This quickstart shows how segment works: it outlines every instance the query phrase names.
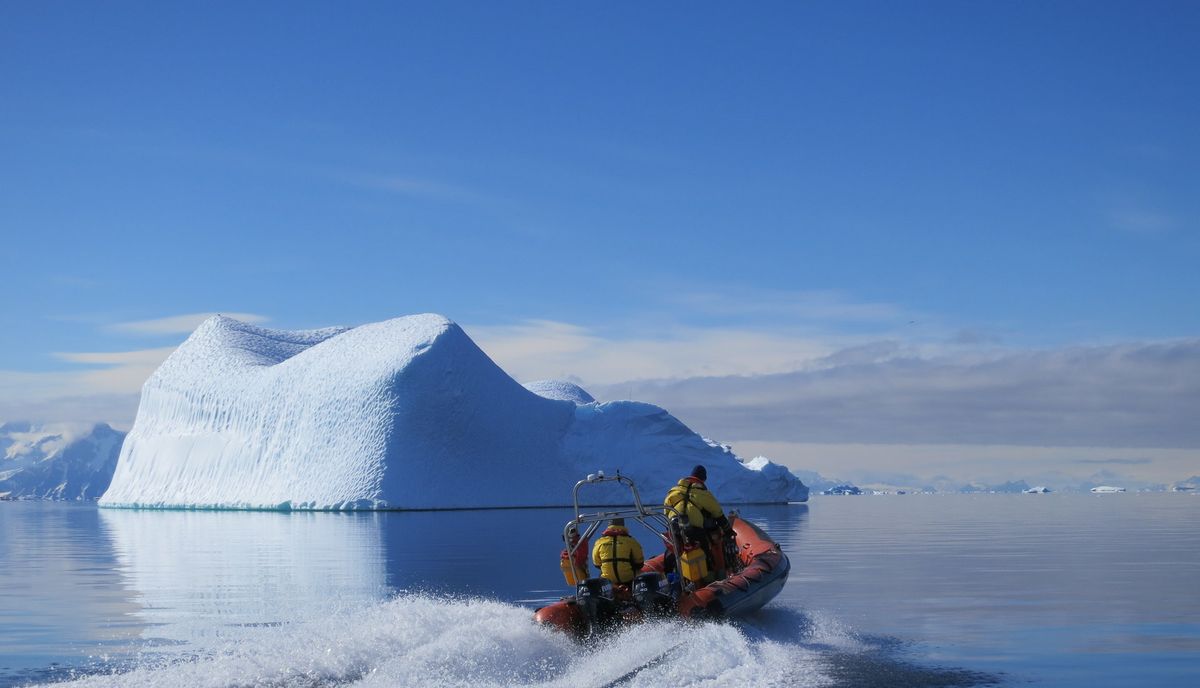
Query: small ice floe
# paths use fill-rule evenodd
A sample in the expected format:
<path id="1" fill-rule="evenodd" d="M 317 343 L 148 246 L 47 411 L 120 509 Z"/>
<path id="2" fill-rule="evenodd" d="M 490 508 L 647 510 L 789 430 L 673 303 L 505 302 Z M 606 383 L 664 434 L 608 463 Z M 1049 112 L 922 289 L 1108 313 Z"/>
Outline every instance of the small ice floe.
<path id="1" fill-rule="evenodd" d="M 1036 486 L 1025 490 L 1022 492 L 1029 494 L 1044 494 L 1052 492 L 1052 490 L 1045 486 Z"/>
<path id="2" fill-rule="evenodd" d="M 1126 492 L 1126 488 L 1122 487 L 1106 486 L 1098 486 L 1090 489 L 1092 493 L 1111 493 Z"/>

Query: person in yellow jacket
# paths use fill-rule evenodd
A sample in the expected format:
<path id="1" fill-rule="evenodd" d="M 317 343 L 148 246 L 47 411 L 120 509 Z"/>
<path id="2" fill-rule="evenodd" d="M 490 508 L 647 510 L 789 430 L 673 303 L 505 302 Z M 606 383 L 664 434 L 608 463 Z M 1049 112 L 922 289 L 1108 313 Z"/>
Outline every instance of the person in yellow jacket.
<path id="1" fill-rule="evenodd" d="M 702 465 L 696 465 L 689 476 L 679 480 L 677 484 L 670 489 L 664 500 L 664 507 L 671 507 L 675 511 L 665 511 L 668 517 L 678 514 L 686 516 L 688 529 L 692 531 L 691 535 L 697 536 L 714 529 L 729 530 L 729 523 L 718 501 L 707 488 L 705 483 L 707 476 L 706 468 Z"/>
<path id="2" fill-rule="evenodd" d="M 601 576 L 609 580 L 615 585 L 629 585 L 640 571 L 644 562 L 643 550 L 639 542 L 628 533 L 623 518 L 611 519 L 609 526 L 596 541 L 592 551 L 592 561 L 600 570 Z"/>
<path id="3" fill-rule="evenodd" d="M 682 478 L 668 492 L 664 500 L 664 507 L 671 507 L 664 511 L 669 518 L 678 514 L 687 520 L 682 533 L 686 540 L 700 545 L 706 552 L 717 578 L 723 578 L 726 569 L 722 538 L 732 542 L 735 536 L 729 522 L 716 498 L 706 487 L 707 471 L 703 465 L 696 465 L 688 477 Z M 717 546 L 713 548 L 714 540 Z"/>

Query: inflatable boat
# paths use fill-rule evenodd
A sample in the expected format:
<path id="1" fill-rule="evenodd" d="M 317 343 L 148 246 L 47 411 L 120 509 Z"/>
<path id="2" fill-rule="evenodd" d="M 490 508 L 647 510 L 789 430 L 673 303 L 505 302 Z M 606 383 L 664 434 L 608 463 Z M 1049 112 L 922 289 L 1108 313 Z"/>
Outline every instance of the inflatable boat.
<path id="1" fill-rule="evenodd" d="M 735 538 L 723 547 L 722 577 L 696 576 L 674 553 L 688 553 L 690 545 L 683 540 L 680 516 L 667 507 L 644 507 L 633 481 L 624 476 L 606 477 L 600 473 L 577 483 L 574 491 L 575 517 L 564 526 L 564 542 L 570 542 L 567 534 L 575 532 L 584 534 L 573 547 L 584 548 L 602 523 L 615 518 L 638 521 L 664 545 L 664 552 L 647 560 L 629 586 L 619 586 L 604 578 L 573 579 L 569 565 L 563 564 L 567 582 L 576 586 L 575 594 L 536 610 L 533 619 L 579 638 L 651 618 L 670 618 L 699 619 L 735 617 L 755 611 L 773 599 L 785 585 L 790 569 L 790 562 L 778 545 L 756 526 L 731 512 L 728 516 Z M 630 488 L 634 504 L 627 508 L 582 514 L 578 506 L 580 487 L 605 482 L 617 482 Z M 577 553 L 571 548 L 563 556 L 572 559 Z"/>

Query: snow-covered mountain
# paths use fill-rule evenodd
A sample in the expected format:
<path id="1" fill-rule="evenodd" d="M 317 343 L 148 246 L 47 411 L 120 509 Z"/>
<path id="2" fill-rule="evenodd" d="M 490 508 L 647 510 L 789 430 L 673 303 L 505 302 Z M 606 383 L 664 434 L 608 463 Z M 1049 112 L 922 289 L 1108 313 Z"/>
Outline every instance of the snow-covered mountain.
<path id="1" fill-rule="evenodd" d="M 96 499 L 108 488 L 125 434 L 105 424 L 88 425 L 58 424 L 37 425 L 26 422 L 8 422 L 0 426 L 0 499 L 36 498 L 41 499 Z"/>
<path id="2" fill-rule="evenodd" d="M 497 366 L 455 323 L 429 313 L 355 327 L 304 331 L 267 330 L 218 315 L 204 322 L 145 383 L 135 423 L 125 442 L 112 484 L 100 503 L 111 506 L 326 509 L 545 506 L 570 504 L 570 487 L 588 472 L 620 472 L 637 480 L 647 501 L 655 501 L 696 463 L 707 465 L 710 487 L 726 503 L 804 501 L 808 491 L 802 482 L 782 467 L 762 459 L 744 463 L 727 448 L 696 434 L 660 407 L 632 401 L 595 402 L 586 391 L 566 381 L 544 381 L 523 387 Z M 625 501 L 618 493 L 592 491 L 594 501 Z"/>

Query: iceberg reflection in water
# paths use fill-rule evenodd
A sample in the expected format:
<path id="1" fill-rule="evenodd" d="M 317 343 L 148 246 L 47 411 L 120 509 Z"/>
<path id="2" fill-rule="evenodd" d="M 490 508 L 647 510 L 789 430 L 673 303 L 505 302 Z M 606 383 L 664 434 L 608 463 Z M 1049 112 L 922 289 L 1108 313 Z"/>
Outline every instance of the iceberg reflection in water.
<path id="1" fill-rule="evenodd" d="M 132 614 L 144 624 L 143 639 L 171 644 L 240 638 L 247 628 L 301 622 L 376 604 L 400 592 L 485 597 L 534 606 L 551 601 L 568 592 L 557 565 L 561 527 L 570 517 L 570 509 L 354 513 L 190 511 L 99 509 L 100 522 L 109 537 L 121 582 L 132 600 Z M 794 543 L 807 508 L 756 507 L 750 518 Z M 649 532 L 637 533 L 650 555 L 660 551 Z"/>
<path id="2" fill-rule="evenodd" d="M 381 513 L 302 513 L 100 510 L 100 520 L 110 537 L 115 564 L 148 647 L 128 658 L 114 657 L 94 667 L 82 666 L 75 685 L 92 687 L 184 685 L 527 686 L 603 685 L 629 676 L 629 685 L 690 684 L 699 679 L 727 682 L 741 676 L 772 677 L 787 685 L 824 685 L 823 649 L 745 636 L 746 631 L 720 623 L 692 629 L 692 641 L 681 647 L 674 625 L 635 627 L 583 653 L 569 638 L 531 623 L 531 606 L 567 592 L 557 565 L 561 527 L 570 515 L 567 509 Z M 765 519 L 782 530 L 793 530 L 806 512 L 779 509 Z M 645 532 L 648 553 L 656 549 Z M 37 678 L 61 678 L 51 672 Z"/>
<path id="3" fill-rule="evenodd" d="M 143 635 L 148 639 L 185 643 L 222 638 L 236 639 L 250 627 L 289 623 L 376 602 L 388 596 L 378 515 L 372 514 L 101 510 L 99 516 L 111 535 L 118 568 L 140 611 L 136 612 L 148 626 Z"/>
<path id="4" fill-rule="evenodd" d="M 455 596 L 475 595 L 531 604 L 552 600 L 566 592 L 557 564 L 562 524 L 569 518 L 569 509 L 415 512 L 244 512 L 99 509 L 100 521 L 109 535 L 121 581 L 134 603 L 133 612 L 146 626 L 142 636 L 148 640 L 182 643 L 241 637 L 247 627 L 293 623 L 376 604 L 398 593 L 430 593 Z"/>

